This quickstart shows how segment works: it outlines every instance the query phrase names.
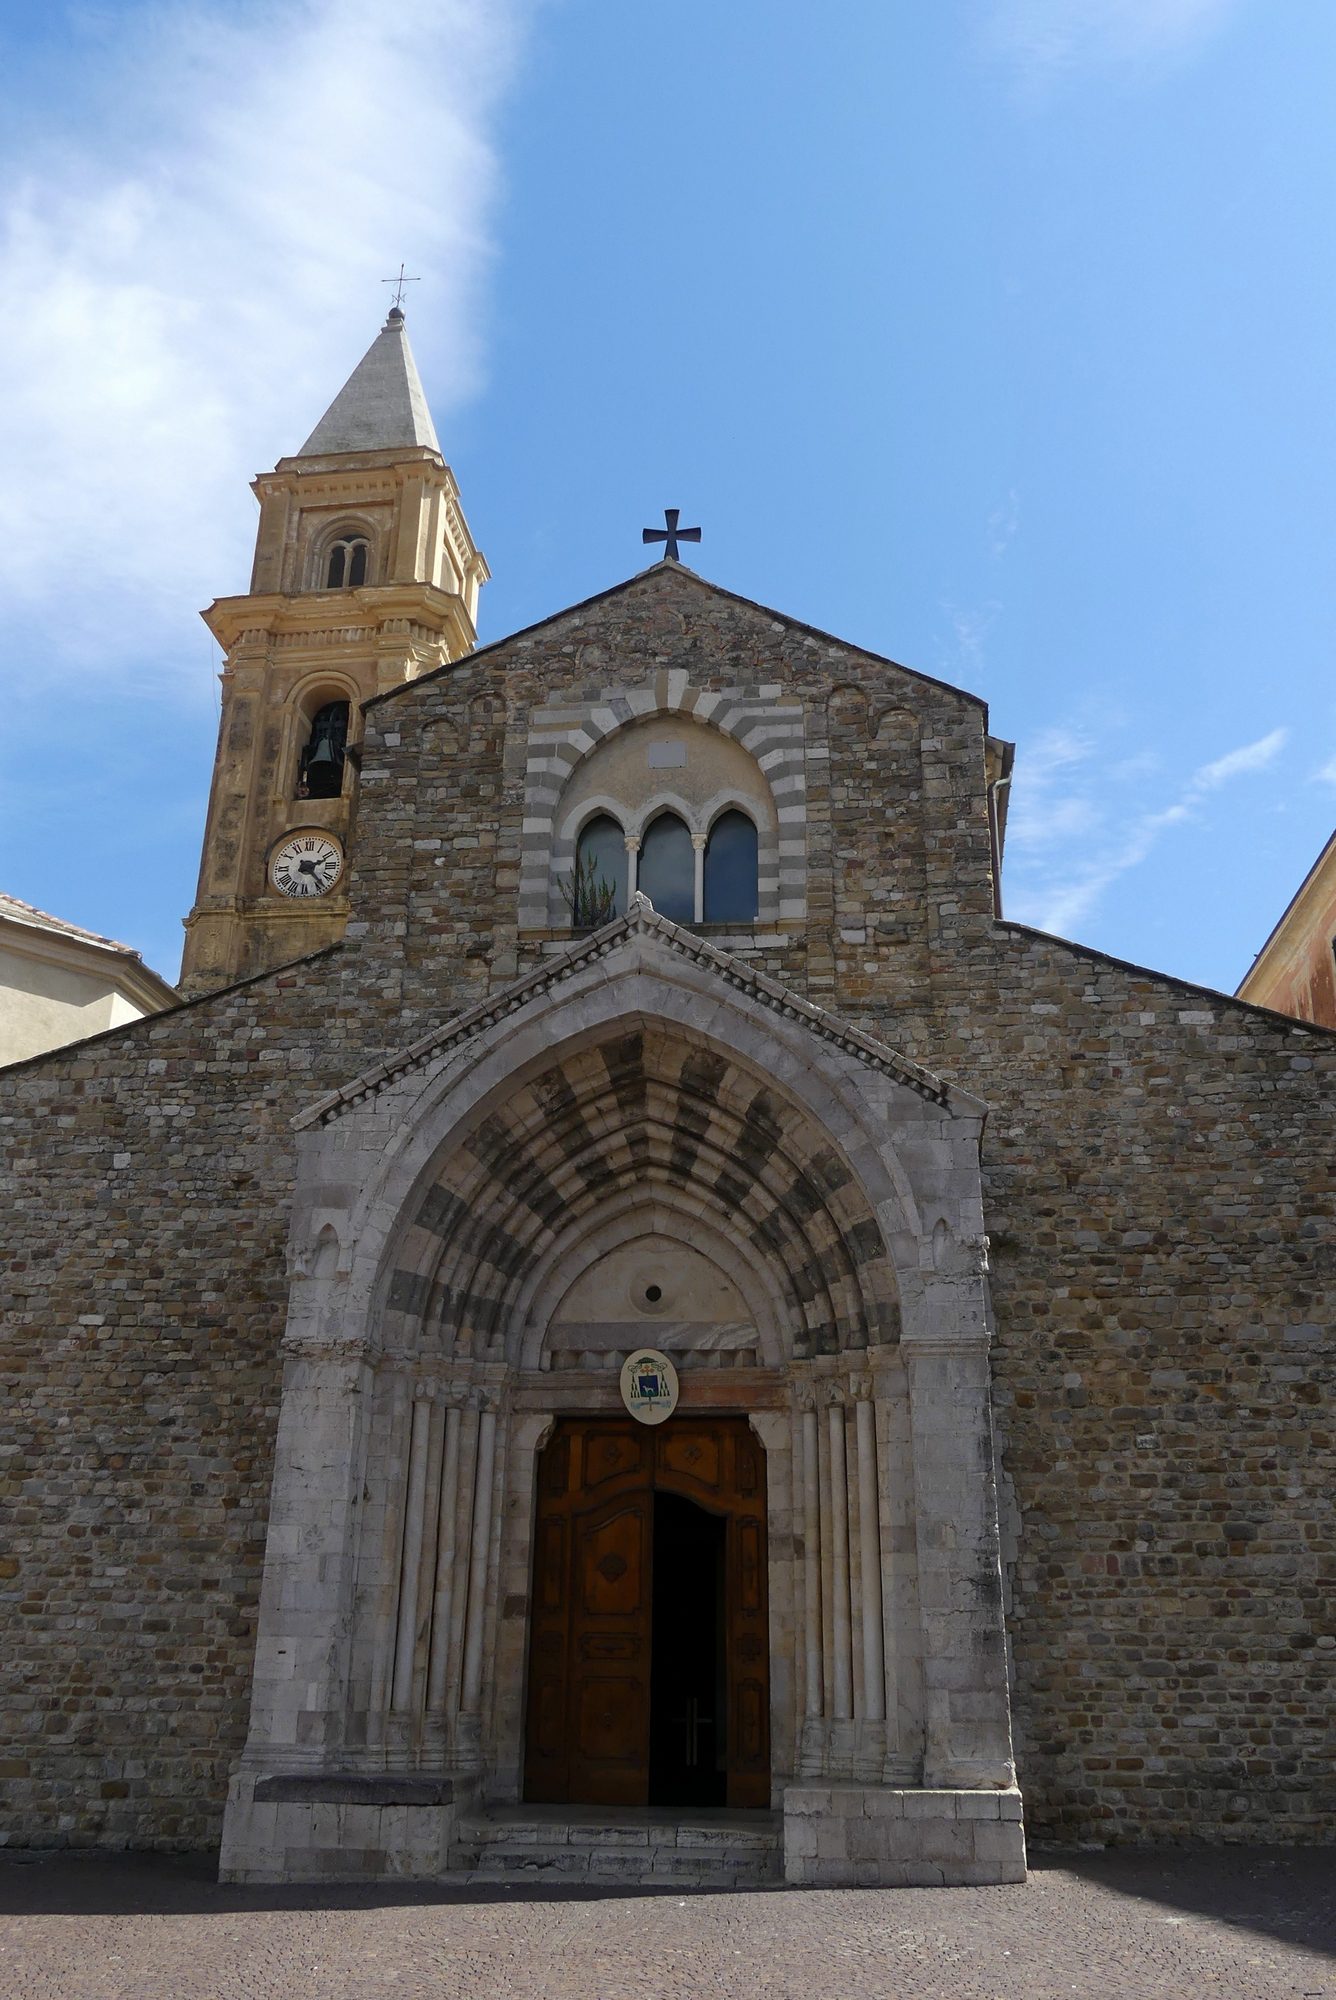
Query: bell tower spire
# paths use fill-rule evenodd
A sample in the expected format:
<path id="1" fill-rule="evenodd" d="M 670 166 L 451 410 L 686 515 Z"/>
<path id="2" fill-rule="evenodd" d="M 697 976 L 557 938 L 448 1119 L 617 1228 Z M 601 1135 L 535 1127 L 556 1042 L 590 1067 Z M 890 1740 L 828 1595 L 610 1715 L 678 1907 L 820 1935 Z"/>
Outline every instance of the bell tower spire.
<path id="1" fill-rule="evenodd" d="M 196 901 L 187 922 L 181 989 L 189 997 L 286 962 L 340 938 L 347 920 L 346 879 L 363 701 L 465 654 L 475 646 L 478 596 L 489 572 L 465 521 L 454 476 L 444 460 L 408 338 L 403 310 L 395 304 L 375 340 L 302 446 L 252 483 L 261 508 L 249 593 L 216 600 L 202 615 L 224 651 L 221 723 Z"/>

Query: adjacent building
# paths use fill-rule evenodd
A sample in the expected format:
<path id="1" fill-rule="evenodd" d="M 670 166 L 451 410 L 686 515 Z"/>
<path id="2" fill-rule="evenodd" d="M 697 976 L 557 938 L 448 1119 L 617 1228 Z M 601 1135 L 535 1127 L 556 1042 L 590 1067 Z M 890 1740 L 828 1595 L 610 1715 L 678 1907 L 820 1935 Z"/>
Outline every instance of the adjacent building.
<path id="1" fill-rule="evenodd" d="M 53 916 L 11 896 L 0 894 L 0 1066 L 85 1038 L 177 1004 L 178 992 L 145 965 L 136 950 Z"/>
<path id="2" fill-rule="evenodd" d="M 1336 1028 L 1336 835 L 1335 831 L 1260 951 L 1237 991 L 1240 998 L 1331 1028 Z"/>

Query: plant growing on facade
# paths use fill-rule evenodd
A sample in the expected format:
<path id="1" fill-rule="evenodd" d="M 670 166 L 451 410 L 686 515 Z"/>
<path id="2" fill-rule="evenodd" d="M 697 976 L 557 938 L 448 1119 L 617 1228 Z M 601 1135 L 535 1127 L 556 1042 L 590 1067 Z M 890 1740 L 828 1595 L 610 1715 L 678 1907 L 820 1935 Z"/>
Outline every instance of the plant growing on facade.
<path id="1" fill-rule="evenodd" d="M 596 928 L 610 920 L 615 913 L 616 888 L 602 874 L 593 856 L 577 857 L 572 876 L 561 880 L 561 891 L 571 913 L 572 928 L 579 930 Z"/>

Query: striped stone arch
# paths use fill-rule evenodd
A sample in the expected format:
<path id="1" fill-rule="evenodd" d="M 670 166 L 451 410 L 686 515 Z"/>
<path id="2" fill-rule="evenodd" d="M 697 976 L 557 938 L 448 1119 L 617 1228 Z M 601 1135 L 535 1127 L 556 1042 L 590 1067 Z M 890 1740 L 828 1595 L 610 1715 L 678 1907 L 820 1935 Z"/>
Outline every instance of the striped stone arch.
<path id="1" fill-rule="evenodd" d="M 529 728 L 518 922 L 523 931 L 554 928 L 553 883 L 573 867 L 575 840 L 561 825 L 560 802 L 575 769 L 614 731 L 659 717 L 677 716 L 712 727 L 736 741 L 754 759 L 773 795 L 778 835 L 762 830 L 759 857 L 759 922 L 805 921 L 806 913 L 806 800 L 804 713 L 800 703 L 785 701 L 779 684 L 711 691 L 693 687 L 685 670 L 672 670 L 659 677 L 654 688 L 604 689 L 596 702 L 534 709 Z"/>
<path id="2" fill-rule="evenodd" d="M 841 1148 L 797 1101 L 750 1062 L 706 1044 L 676 1024 L 631 1021 L 596 1040 L 557 1048 L 545 1068 L 521 1081 L 447 1150 L 412 1203 L 385 1294 L 379 1335 L 388 1351 L 426 1351 L 439 1356 L 537 1366 L 543 1325 L 533 1311 L 544 1273 L 623 1208 L 684 1212 L 681 1240 L 689 1240 L 692 1217 L 720 1243 L 741 1286 L 754 1295 L 765 1272 L 776 1295 L 778 1333 L 769 1364 L 884 1345 L 899 1336 L 898 1288 L 876 1212 Z"/>

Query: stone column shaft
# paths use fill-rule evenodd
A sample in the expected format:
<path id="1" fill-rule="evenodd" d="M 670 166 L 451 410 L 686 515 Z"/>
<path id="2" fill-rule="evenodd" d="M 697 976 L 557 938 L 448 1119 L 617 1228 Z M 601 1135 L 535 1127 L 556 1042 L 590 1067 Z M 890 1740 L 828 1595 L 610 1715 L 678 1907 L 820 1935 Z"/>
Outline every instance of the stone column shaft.
<path id="1" fill-rule="evenodd" d="M 407 1712 L 412 1708 L 420 1575 L 426 1522 L 427 1482 L 431 1403 L 423 1397 L 413 1403 L 400 1580 L 398 1621 L 395 1645 L 391 1706 L 397 1712 Z"/>
<path id="2" fill-rule="evenodd" d="M 820 1542 L 818 1420 L 816 1409 L 804 1409 L 801 1415 L 802 1464 L 804 1519 L 804 1576 L 805 1710 L 808 1717 L 819 1718 L 824 1711 L 821 1611 L 821 1547 Z"/>
<path id="3" fill-rule="evenodd" d="M 833 1716 L 836 1721 L 852 1719 L 852 1633 L 849 1560 L 849 1518 L 844 1406 L 837 1402 L 828 1408 L 832 1545 L 833 1639 Z"/>
<path id="4" fill-rule="evenodd" d="M 457 1549 L 457 1492 L 460 1449 L 461 1411 L 453 1406 L 446 1411 L 444 1448 L 440 1490 L 427 1695 L 428 1713 L 438 1713 L 446 1706 L 448 1669 L 452 1637 L 452 1617 Z"/>
<path id="5" fill-rule="evenodd" d="M 865 1395 L 855 1402 L 858 1473 L 862 1647 L 865 1711 L 871 1721 L 885 1721 L 886 1703 L 878 1476 L 875 1407 Z"/>
<path id="6" fill-rule="evenodd" d="M 384 1427 L 385 1498 L 373 1617 L 373 1650 L 368 1722 L 369 1742 L 383 1741 L 384 1718 L 388 1708 L 391 1689 L 403 1534 L 407 1464 L 403 1463 L 401 1479 L 392 1475 L 409 1450 L 408 1417 L 409 1383 L 401 1376 L 394 1377 L 388 1390 L 389 1406 Z"/>
<path id="7" fill-rule="evenodd" d="M 474 1488 L 473 1518 L 461 1693 L 461 1711 L 474 1716 L 480 1707 L 483 1659 L 483 1644 L 490 1549 L 496 1433 L 496 1413 L 485 1409 L 480 1416 L 477 1469 Z"/>

